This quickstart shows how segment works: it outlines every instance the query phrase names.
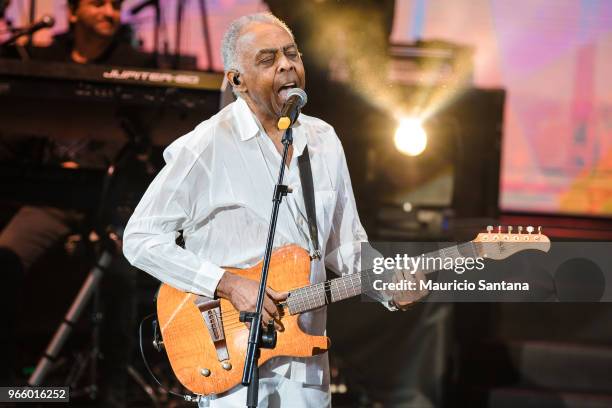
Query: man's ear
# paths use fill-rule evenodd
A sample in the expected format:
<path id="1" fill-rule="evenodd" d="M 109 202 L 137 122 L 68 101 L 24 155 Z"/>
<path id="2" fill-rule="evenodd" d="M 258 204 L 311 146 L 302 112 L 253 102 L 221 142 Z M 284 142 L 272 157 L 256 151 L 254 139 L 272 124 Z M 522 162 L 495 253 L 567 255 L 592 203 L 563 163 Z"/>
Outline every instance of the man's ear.
<path id="1" fill-rule="evenodd" d="M 228 82 L 236 92 L 243 92 L 247 89 L 243 78 L 238 71 L 234 70 L 233 70 L 226 72 L 226 77 Z"/>

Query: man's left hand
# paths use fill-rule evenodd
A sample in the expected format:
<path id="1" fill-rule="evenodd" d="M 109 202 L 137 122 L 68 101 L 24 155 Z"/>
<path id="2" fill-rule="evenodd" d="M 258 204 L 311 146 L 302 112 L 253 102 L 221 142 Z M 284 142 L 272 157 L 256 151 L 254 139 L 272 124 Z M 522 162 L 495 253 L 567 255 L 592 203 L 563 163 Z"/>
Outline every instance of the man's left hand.
<path id="1" fill-rule="evenodd" d="M 401 310 L 405 310 L 415 302 L 425 297 L 430 292 L 421 285 L 425 283 L 427 279 L 422 271 L 418 270 L 413 274 L 406 270 L 396 269 L 391 280 L 396 283 L 403 281 L 410 282 L 414 282 L 412 289 L 402 290 L 395 290 L 392 294 L 392 304 Z"/>

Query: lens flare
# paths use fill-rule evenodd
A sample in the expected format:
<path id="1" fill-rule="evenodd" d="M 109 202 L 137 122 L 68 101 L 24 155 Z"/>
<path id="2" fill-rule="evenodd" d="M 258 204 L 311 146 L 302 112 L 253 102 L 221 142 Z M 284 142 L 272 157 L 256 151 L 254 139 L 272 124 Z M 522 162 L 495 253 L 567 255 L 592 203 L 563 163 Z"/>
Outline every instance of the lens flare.
<path id="1" fill-rule="evenodd" d="M 395 147 L 402 153 L 411 156 L 417 156 L 423 152 L 427 146 L 427 135 L 420 120 L 415 118 L 402 118 L 395 133 L 394 139 Z"/>

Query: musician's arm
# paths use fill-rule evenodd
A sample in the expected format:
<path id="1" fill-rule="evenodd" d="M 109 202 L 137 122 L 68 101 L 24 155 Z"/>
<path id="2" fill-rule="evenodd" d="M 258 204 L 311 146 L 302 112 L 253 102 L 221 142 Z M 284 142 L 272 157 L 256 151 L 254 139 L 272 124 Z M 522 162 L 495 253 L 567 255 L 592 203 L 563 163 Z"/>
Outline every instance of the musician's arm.
<path id="1" fill-rule="evenodd" d="M 135 210 L 126 227 L 123 239 L 123 250 L 125 256 L 131 264 L 155 277 L 161 281 L 181 290 L 213 298 L 216 288 L 225 271 L 218 266 L 177 245 L 176 240 L 178 231 L 188 226 L 191 221 L 191 210 L 198 199 L 201 206 L 206 202 L 201 195 L 202 189 L 194 189 L 194 185 L 206 185 L 205 180 L 206 171 L 198 171 L 197 166 L 201 166 L 202 158 L 181 144 L 180 139 L 165 151 L 166 164 L 148 188 Z M 196 190 L 201 193 L 198 197 Z"/>

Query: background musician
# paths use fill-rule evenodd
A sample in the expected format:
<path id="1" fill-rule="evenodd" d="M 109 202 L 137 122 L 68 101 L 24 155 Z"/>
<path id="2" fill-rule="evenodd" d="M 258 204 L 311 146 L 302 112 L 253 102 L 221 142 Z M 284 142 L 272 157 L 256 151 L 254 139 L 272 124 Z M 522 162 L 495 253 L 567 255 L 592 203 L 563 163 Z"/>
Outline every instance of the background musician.
<path id="1" fill-rule="evenodd" d="M 120 16 L 122 0 L 69 0 L 67 9 L 70 25 L 69 31 L 55 36 L 50 47 L 30 48 L 31 59 L 82 64 L 109 64 L 146 67 L 155 66 L 150 56 L 135 49 L 128 40 L 129 27 L 121 25 Z M 81 212 L 46 206 L 25 206 L 20 208 L 0 233 L 0 262 L 2 266 L 0 302 L 4 310 L 15 310 L 23 289 L 24 275 L 53 246 L 81 228 L 86 215 Z M 134 319 L 134 298 L 131 294 L 135 284 L 135 273 L 120 254 L 102 283 L 102 299 L 114 299 L 105 303 L 105 317 L 102 330 L 112 331 L 113 335 L 103 336 L 102 350 L 105 356 L 100 365 L 107 388 L 101 392 L 104 406 L 122 406 L 125 395 L 127 376 L 126 370 L 127 362 L 132 351 Z M 23 382 L 15 376 L 16 338 L 15 334 L 17 316 L 13 313 L 7 313 L 7 321 L 0 335 L 0 385 Z M 85 167 L 95 154 L 91 143 L 83 143 L 80 148 L 70 147 L 71 159 Z M 19 157 L 4 157 L 8 149 L 4 149 L 2 160 L 19 160 Z"/>
<path id="2" fill-rule="evenodd" d="M 151 67 L 155 66 L 154 60 L 151 55 L 140 52 L 134 48 L 131 28 L 126 25 L 122 25 L 120 21 L 122 0 L 68 0 L 68 20 L 71 28 L 66 32 L 55 36 L 50 46 L 32 49 L 32 58 L 52 61 L 67 62 L 73 62 L 83 64 L 99 64 L 144 67 Z"/>

